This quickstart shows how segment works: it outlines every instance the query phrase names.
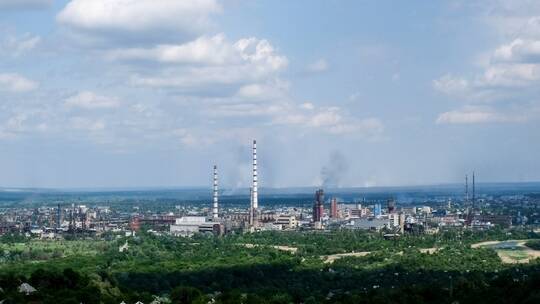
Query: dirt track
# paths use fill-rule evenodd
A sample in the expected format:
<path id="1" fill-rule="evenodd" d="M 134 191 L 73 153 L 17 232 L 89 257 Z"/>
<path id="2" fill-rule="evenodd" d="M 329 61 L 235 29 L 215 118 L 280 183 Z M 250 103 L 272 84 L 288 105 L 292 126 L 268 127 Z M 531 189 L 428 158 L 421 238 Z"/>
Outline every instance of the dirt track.
<path id="1" fill-rule="evenodd" d="M 515 249 L 503 249 L 493 248 L 497 253 L 502 262 L 509 264 L 514 264 L 529 263 L 530 261 L 540 257 L 540 251 L 529 248 L 524 244 L 529 240 L 508 240 L 506 241 L 489 241 L 478 243 L 471 245 L 471 248 L 479 248 L 487 246 L 496 245 L 501 243 L 510 242 L 516 242 Z"/>
<path id="2" fill-rule="evenodd" d="M 353 252 L 349 253 L 345 253 L 337 254 L 322 256 L 321 257 L 324 261 L 324 263 L 332 263 L 336 260 L 345 257 L 362 257 L 367 255 L 371 253 L 372 252 Z"/>
<path id="3" fill-rule="evenodd" d="M 250 244 L 239 244 L 247 248 L 253 248 L 261 246 L 266 246 L 279 250 L 288 252 L 295 253 L 299 250 L 297 249 L 299 248 L 286 246 L 272 245 L 268 245 Z"/>

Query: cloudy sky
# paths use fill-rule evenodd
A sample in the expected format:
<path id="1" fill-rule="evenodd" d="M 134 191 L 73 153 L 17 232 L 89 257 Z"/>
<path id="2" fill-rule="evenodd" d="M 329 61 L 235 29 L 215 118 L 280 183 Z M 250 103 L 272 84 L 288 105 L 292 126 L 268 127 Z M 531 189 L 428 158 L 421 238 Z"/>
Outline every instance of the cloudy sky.
<path id="1" fill-rule="evenodd" d="M 224 186 L 241 187 L 249 185 L 250 140 L 258 138 L 263 187 L 315 186 L 325 182 L 339 186 L 387 186 L 461 182 L 466 172 L 476 170 L 480 181 L 540 181 L 540 1 L 457 1 L 349 1 L 307 0 L 301 1 L 191 0 L 0 0 L 0 187 L 74 187 L 209 186 L 212 164 L 218 164 Z"/>

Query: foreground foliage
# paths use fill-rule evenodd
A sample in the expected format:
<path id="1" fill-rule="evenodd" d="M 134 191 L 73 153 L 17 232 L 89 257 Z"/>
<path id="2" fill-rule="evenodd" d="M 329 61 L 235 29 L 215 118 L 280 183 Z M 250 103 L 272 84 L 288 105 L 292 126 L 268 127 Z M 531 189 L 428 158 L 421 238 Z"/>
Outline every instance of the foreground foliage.
<path id="1" fill-rule="evenodd" d="M 57 242 L 32 240 L 16 237 L 2 239 L 0 267 L 0 299 L 6 299 L 6 303 L 132 303 L 139 301 L 149 303 L 158 296 L 162 297 L 162 303 L 206 303 L 212 300 L 218 303 L 455 303 L 540 303 L 540 261 L 534 261 L 526 265 L 507 265 L 502 263 L 494 250 L 486 248 L 471 249 L 471 243 L 487 240 L 528 239 L 539 237 L 527 231 L 495 231 L 481 233 L 451 232 L 433 236 L 425 235 L 409 236 L 396 240 L 385 240 L 379 233 L 342 231 L 320 233 L 308 232 L 276 232 L 229 236 L 222 238 L 199 236 L 189 239 L 158 236 L 142 233 L 135 238 L 83 239 Z M 341 258 L 332 263 L 324 263 L 323 255 L 354 251 L 371 252 L 365 256 Z M 35 287 L 37 292 L 27 296 L 18 292 L 18 286 L 25 282 Z M 274 245 L 286 245 L 298 248 L 297 254 L 277 249 Z M 127 242 L 129 246 L 128 252 L 119 252 L 118 248 Z M 437 248 L 428 253 L 424 248 Z M 258 244 L 248 247 L 244 244 Z"/>

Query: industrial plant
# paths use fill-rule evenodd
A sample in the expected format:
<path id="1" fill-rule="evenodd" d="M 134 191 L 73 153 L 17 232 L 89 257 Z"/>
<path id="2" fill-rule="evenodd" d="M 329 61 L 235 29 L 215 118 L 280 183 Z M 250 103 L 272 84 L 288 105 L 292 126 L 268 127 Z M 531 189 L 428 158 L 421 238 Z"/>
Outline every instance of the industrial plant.
<path id="1" fill-rule="evenodd" d="M 59 203 L 54 207 L 46 206 L 34 209 L 14 209 L 3 211 L 1 217 L 0 234 L 18 231 L 43 238 L 61 238 L 67 235 L 97 235 L 109 231 L 121 231 L 134 236 L 142 226 L 149 227 L 152 233 L 188 237 L 197 234 L 205 234 L 222 235 L 230 233 L 253 233 L 261 231 L 284 230 L 320 230 L 339 229 L 376 231 L 383 232 L 386 237 L 393 238 L 409 233 L 425 233 L 432 234 L 453 229 L 487 230 L 496 227 L 508 227 L 523 223 L 528 220 L 521 216 L 504 215 L 487 212 L 482 207 L 493 203 L 494 198 L 488 197 L 477 198 L 476 187 L 476 173 L 472 172 L 472 185 L 469 187 L 469 175 L 465 176 L 464 194 L 460 197 L 450 197 L 425 204 L 420 204 L 407 202 L 402 204 L 394 197 L 368 199 L 364 197 L 348 200 L 339 197 L 339 193 L 328 195 L 328 191 L 322 188 L 314 190 L 310 206 L 305 204 L 284 206 L 272 204 L 260 206 L 259 188 L 260 182 L 258 173 L 257 140 L 252 140 L 249 200 L 249 206 L 235 204 L 224 207 L 221 203 L 218 166 L 213 164 L 211 194 L 208 205 L 195 205 L 162 212 L 145 212 L 136 208 L 130 211 L 121 211 L 105 204 L 90 206 L 72 203 L 67 206 Z"/>

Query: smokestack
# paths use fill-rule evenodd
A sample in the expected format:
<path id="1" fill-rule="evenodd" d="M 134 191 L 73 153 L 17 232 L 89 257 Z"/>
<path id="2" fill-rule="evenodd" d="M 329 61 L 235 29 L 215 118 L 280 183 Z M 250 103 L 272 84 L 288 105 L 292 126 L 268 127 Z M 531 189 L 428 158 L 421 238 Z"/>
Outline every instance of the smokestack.
<path id="1" fill-rule="evenodd" d="M 465 203 L 468 203 L 469 201 L 469 197 L 468 180 L 468 175 L 465 175 Z"/>
<path id="2" fill-rule="evenodd" d="M 472 181 L 472 207 L 474 211 L 475 205 L 475 173 L 473 170 Z"/>
<path id="3" fill-rule="evenodd" d="M 251 204 L 249 210 L 249 225 L 252 226 L 254 225 L 254 212 L 253 203 L 251 200 Z M 253 198 L 253 188 L 250 188 L 250 197 Z"/>
<path id="4" fill-rule="evenodd" d="M 257 151 L 256 140 L 253 140 L 253 177 L 252 188 L 251 203 L 251 207 L 253 208 L 254 214 L 258 208 L 258 187 L 257 166 Z"/>
<path id="5" fill-rule="evenodd" d="M 58 204 L 57 212 L 57 216 L 56 225 L 57 229 L 60 229 L 61 227 L 61 213 L 60 204 Z"/>
<path id="6" fill-rule="evenodd" d="M 217 219 L 219 217 L 218 208 L 218 176 L 217 167 L 218 166 L 214 165 L 213 172 L 213 219 Z"/>

